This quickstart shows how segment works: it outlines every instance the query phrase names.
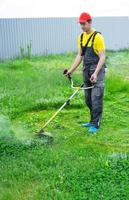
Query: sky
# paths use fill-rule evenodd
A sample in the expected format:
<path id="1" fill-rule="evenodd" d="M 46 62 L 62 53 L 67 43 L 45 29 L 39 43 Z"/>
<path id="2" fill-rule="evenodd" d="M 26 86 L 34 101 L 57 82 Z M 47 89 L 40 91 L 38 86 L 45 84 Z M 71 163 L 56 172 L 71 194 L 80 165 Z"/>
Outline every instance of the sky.
<path id="1" fill-rule="evenodd" d="M 14 18 L 35 17 L 77 17 L 79 16 L 81 12 L 89 12 L 93 17 L 96 16 L 129 16 L 129 0 L 62 0 L 11 0 L 0 0 L 0 18 Z"/>

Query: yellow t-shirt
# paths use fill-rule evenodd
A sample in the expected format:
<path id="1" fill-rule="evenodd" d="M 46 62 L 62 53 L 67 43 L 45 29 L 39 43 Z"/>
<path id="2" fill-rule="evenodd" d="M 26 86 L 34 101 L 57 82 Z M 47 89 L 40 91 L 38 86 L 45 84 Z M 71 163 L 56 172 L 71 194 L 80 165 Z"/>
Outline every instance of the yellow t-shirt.
<path id="1" fill-rule="evenodd" d="M 105 44 L 103 36 L 99 33 L 97 33 L 94 40 L 94 44 L 93 47 L 96 54 L 98 54 L 100 51 L 105 50 Z M 89 34 L 88 34 L 85 32 L 83 33 L 83 37 L 82 46 L 85 46 L 87 42 L 87 41 L 91 35 L 92 35 L 95 30 L 94 30 Z M 78 48 L 81 48 L 80 43 L 81 33 L 78 37 Z M 92 38 L 91 38 L 88 44 L 88 47 L 90 47 L 92 42 Z"/>

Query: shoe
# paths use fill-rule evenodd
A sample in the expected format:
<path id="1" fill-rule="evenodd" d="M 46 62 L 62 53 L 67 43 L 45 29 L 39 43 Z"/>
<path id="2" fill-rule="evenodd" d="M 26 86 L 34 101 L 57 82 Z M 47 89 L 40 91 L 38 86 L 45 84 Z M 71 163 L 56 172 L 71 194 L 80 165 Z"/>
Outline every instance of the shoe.
<path id="1" fill-rule="evenodd" d="M 85 127 L 91 127 L 94 126 L 90 123 L 83 123 L 82 126 Z"/>
<path id="2" fill-rule="evenodd" d="M 92 134 L 96 134 L 96 133 L 98 130 L 99 129 L 93 126 L 90 127 L 88 132 Z"/>

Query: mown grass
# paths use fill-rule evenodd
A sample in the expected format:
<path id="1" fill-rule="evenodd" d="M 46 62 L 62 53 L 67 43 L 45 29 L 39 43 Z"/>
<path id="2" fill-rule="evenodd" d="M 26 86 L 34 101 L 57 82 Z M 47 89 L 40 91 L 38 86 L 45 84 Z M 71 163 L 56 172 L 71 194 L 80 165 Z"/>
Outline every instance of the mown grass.
<path id="1" fill-rule="evenodd" d="M 129 158 L 128 154 L 129 150 L 129 81 L 128 79 L 129 55 L 127 51 L 122 51 L 118 52 L 107 52 L 108 58 L 108 69 L 106 77 L 106 87 L 104 99 L 104 111 L 102 125 L 100 130 L 97 135 L 93 136 L 88 135 L 88 130 L 81 127 L 81 123 L 89 120 L 89 113 L 84 103 L 83 92 L 80 92 L 73 100 L 70 106 L 63 110 L 51 124 L 45 129 L 53 133 L 54 139 L 53 143 L 49 144 L 45 141 L 33 137 L 33 133 L 40 129 L 44 123 L 71 94 L 73 91 L 70 89 L 68 80 L 62 75 L 62 71 L 70 65 L 75 55 L 73 54 L 54 55 L 39 57 L 34 57 L 30 60 L 16 60 L 0 63 L 0 107 L 1 111 L 0 122 L 0 195 L 0 200 L 81 200 L 95 200 L 100 199 L 107 200 L 112 199 L 114 200 L 123 199 L 127 200 L 129 196 L 129 188 L 128 184 L 129 176 Z M 74 81 L 78 84 L 82 82 L 81 66 L 73 77 Z"/>

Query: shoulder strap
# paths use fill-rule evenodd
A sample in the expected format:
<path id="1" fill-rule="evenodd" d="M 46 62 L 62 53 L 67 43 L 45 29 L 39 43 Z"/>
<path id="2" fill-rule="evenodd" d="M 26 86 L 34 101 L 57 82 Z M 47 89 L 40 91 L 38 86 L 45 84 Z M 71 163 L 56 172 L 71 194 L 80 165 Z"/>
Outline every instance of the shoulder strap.
<path id="1" fill-rule="evenodd" d="M 85 46 L 87 48 L 88 44 L 89 43 L 92 37 L 93 36 L 94 39 L 94 35 L 96 35 L 96 31 L 91 34 L 91 36 L 89 38 Z M 93 40 L 93 39 L 92 40 Z"/>
<path id="2" fill-rule="evenodd" d="M 83 38 L 83 34 L 82 32 L 80 39 L 80 46 L 82 50 L 82 48 L 83 44 L 82 46 Z"/>
<path id="3" fill-rule="evenodd" d="M 92 39 L 92 44 L 91 45 L 93 48 L 95 37 L 97 34 L 98 33 L 102 34 L 100 33 L 102 32 L 95 31 Z"/>
<path id="4" fill-rule="evenodd" d="M 80 47 L 82 48 L 83 47 L 82 42 L 83 44 L 83 34 L 85 33 L 82 33 L 80 37 Z M 90 40 L 94 34 L 95 32 L 89 37 L 89 38 L 85 46 L 87 46 Z"/>
<path id="5" fill-rule="evenodd" d="M 94 31 L 91 35 L 87 41 L 86 45 L 84 46 L 85 47 L 81 46 L 82 52 L 81 56 L 83 56 L 85 52 L 89 42 L 90 42 L 90 41 L 93 35 L 93 38 L 96 33 L 96 31 Z M 81 44 L 82 46 L 82 42 L 81 40 Z M 82 34 L 81 36 L 83 37 Z M 93 42 L 93 39 L 92 40 Z"/>

